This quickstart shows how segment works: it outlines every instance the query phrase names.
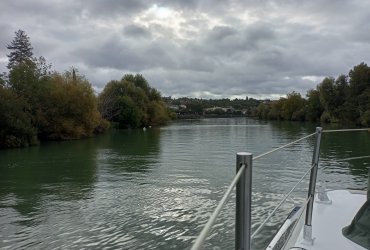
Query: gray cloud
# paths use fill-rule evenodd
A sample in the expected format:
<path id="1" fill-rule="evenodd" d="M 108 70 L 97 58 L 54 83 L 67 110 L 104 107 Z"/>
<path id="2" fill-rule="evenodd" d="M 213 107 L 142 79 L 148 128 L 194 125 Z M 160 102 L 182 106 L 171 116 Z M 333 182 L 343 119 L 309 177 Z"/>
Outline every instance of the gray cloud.
<path id="1" fill-rule="evenodd" d="M 152 36 L 151 32 L 149 31 L 145 28 L 140 26 L 134 25 L 127 25 L 129 26 L 125 26 L 123 32 L 124 30 L 124 34 L 130 37 L 136 38 L 140 38 L 140 37 L 148 39 L 150 39 Z"/>
<path id="2" fill-rule="evenodd" d="M 119 78 L 126 73 L 142 73 L 150 83 L 165 95 L 180 96 L 216 97 L 245 96 L 267 97 L 283 95 L 292 91 L 297 91 L 303 94 L 310 88 L 314 88 L 320 79 L 325 76 L 336 76 L 342 73 L 347 73 L 351 67 L 363 61 L 370 64 L 370 2 L 364 1 L 357 2 L 342 0 L 337 1 L 325 0 L 300 2 L 287 0 L 248 1 L 228 0 L 193 0 L 189 1 L 173 0 L 159 0 L 155 2 L 139 0 L 119 1 L 84 1 L 76 0 L 54 1 L 41 0 L 33 1 L 18 1 L 6 0 L 2 2 L 0 20 L 0 72 L 5 71 L 6 46 L 12 39 L 16 30 L 24 29 L 30 37 L 36 56 L 43 55 L 58 71 L 63 71 L 72 66 L 78 67 L 87 77 L 96 88 L 101 90 L 108 81 Z"/>

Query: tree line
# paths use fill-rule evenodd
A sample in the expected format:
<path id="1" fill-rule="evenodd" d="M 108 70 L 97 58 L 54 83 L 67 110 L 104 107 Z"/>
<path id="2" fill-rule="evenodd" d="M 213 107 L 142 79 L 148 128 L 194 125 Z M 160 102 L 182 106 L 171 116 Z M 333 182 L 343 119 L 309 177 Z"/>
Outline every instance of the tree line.
<path id="1" fill-rule="evenodd" d="M 251 98 L 231 100 L 227 99 L 209 100 L 193 98 L 181 98 L 177 99 L 163 98 L 157 90 L 151 87 L 145 78 L 139 74 L 126 74 L 119 80 L 110 81 L 99 95 L 96 95 L 89 81 L 74 68 L 61 73 L 51 69 L 51 65 L 42 57 L 34 57 L 30 40 L 24 31 L 18 29 L 12 42 L 6 48 L 11 51 L 8 55 L 8 72 L 0 74 L 0 148 L 9 148 L 33 145 L 45 140 L 66 140 L 90 137 L 106 131 L 113 122 L 119 128 L 134 128 L 148 126 L 163 125 L 176 115 L 167 106 L 176 105 L 187 107 L 180 112 L 202 114 L 207 108 L 218 107 L 231 107 L 248 116 L 257 116 L 262 119 L 305 121 L 338 122 L 366 126 L 370 126 L 370 67 L 363 63 L 359 64 L 349 71 L 348 75 L 341 75 L 336 78 L 328 77 L 318 84 L 316 88 L 308 91 L 305 98 L 295 92 L 288 93 L 286 98 L 281 98 L 275 101 L 262 101 Z"/>
<path id="2" fill-rule="evenodd" d="M 7 148 L 22 147 L 37 144 L 41 141 L 50 140 L 66 140 L 90 137 L 106 131 L 109 127 L 111 122 L 117 123 L 119 128 L 134 128 L 142 126 L 163 124 L 169 120 L 169 113 L 158 91 L 150 87 L 144 76 L 138 75 L 125 74 L 121 81 L 112 81 L 107 84 L 101 94 L 97 96 L 88 80 L 74 68 L 61 73 L 51 69 L 51 65 L 42 57 L 34 57 L 30 39 L 23 30 L 17 30 L 12 42 L 6 48 L 11 51 L 8 55 L 8 71 L 0 75 L 0 148 Z"/>
<path id="3" fill-rule="evenodd" d="M 262 119 L 279 120 L 306 121 L 318 121 L 328 123 L 339 123 L 363 126 L 370 126 L 370 68 L 366 63 L 361 63 L 352 68 L 347 75 L 342 74 L 336 78 L 330 77 L 326 77 L 317 85 L 316 89 L 310 89 L 304 99 L 299 93 L 293 92 L 289 93 L 286 98 L 281 98 L 275 101 L 262 103 L 257 107 L 257 116 Z"/>
<path id="4" fill-rule="evenodd" d="M 263 101 L 252 98 L 238 99 L 240 98 L 231 99 L 227 98 L 217 99 L 205 99 L 184 97 L 178 98 L 164 97 L 165 102 L 169 105 L 173 107 L 178 107 L 176 111 L 178 117 L 189 115 L 196 115 L 203 116 L 209 114 L 218 115 L 222 116 L 225 112 L 220 108 L 231 108 L 235 110 L 229 114 L 234 115 L 240 116 L 240 114 L 244 114 L 248 116 L 256 116 L 256 112 L 257 106 Z"/>

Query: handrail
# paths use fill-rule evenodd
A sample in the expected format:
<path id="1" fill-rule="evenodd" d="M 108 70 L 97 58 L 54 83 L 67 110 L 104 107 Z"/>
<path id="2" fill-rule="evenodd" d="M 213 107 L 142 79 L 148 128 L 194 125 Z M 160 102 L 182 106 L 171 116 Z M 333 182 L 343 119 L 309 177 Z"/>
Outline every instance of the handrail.
<path id="1" fill-rule="evenodd" d="M 255 231 L 250 237 L 250 239 L 254 238 L 257 234 L 276 211 L 286 200 L 299 184 L 300 184 L 310 171 L 311 171 L 310 185 L 309 190 L 309 195 L 306 201 L 308 207 L 312 206 L 313 196 L 315 187 L 317 170 L 318 164 L 319 153 L 320 139 L 320 133 L 340 132 L 363 131 L 369 131 L 370 133 L 370 128 L 356 129 L 346 129 L 328 130 L 324 130 L 321 128 L 316 128 L 316 132 L 303 137 L 299 139 L 279 147 L 252 158 L 253 160 L 257 160 L 265 156 L 294 144 L 310 137 L 317 135 L 317 139 L 314 151 L 312 166 L 305 173 L 302 177 L 295 185 L 285 196 L 268 216 Z M 206 239 L 208 234 L 215 222 L 222 208 L 226 202 L 235 186 L 236 186 L 242 175 L 246 170 L 246 166 L 244 163 L 237 172 L 222 198 L 197 238 L 191 249 L 192 250 L 196 250 L 201 249 L 202 245 Z M 311 227 L 310 220 L 309 218 L 307 224 L 307 218 L 311 216 L 306 214 L 306 223 L 305 227 Z M 366 158 L 370 157 L 369 155 L 364 157 L 356 157 L 344 159 L 345 160 L 350 160 L 355 159 Z M 309 208 L 306 212 L 309 214 L 310 213 Z M 308 228 L 308 232 L 312 229 Z"/>
<path id="2" fill-rule="evenodd" d="M 192 250 L 196 250 L 201 249 L 202 245 L 204 242 L 210 230 L 218 216 L 223 206 L 229 197 L 232 191 L 239 180 L 242 174 L 245 169 L 245 165 L 242 165 L 238 172 L 235 176 L 224 195 L 220 201 L 218 205 L 212 214 L 208 221 L 199 235 L 191 249 Z"/>
<path id="3" fill-rule="evenodd" d="M 326 133 L 335 132 L 346 132 L 361 131 L 369 131 L 370 133 L 370 128 L 363 128 L 359 129 L 345 129 L 329 130 L 323 130 L 322 132 Z"/>
<path id="4" fill-rule="evenodd" d="M 192 247 L 191 250 L 200 250 L 208 234 L 215 222 L 222 208 L 229 197 L 232 191 L 236 185 L 244 171 L 246 166 L 244 164 L 239 170 L 228 187 L 222 198 L 202 230 Z M 294 144 L 310 137 L 318 133 L 316 132 L 289 143 L 277 148 L 257 156 L 252 159 L 256 160 L 261 158 L 267 155 L 284 148 Z M 311 167 L 309 170 L 313 169 Z"/>
<path id="5" fill-rule="evenodd" d="M 270 212 L 268 216 L 260 225 L 251 236 L 251 238 L 254 238 L 260 231 L 263 227 L 277 210 L 287 199 L 290 195 L 295 189 L 304 179 L 307 175 L 312 169 L 315 166 L 313 165 L 308 169 L 301 178 L 294 186 L 285 196 L 279 203 L 272 212 Z"/>
<path id="6" fill-rule="evenodd" d="M 264 153 L 253 158 L 253 160 L 256 160 L 274 152 L 279 150 L 285 148 L 294 144 L 310 137 L 317 134 L 317 132 L 313 132 L 315 133 L 310 134 L 299 139 L 289 143 L 277 148 L 270 151 Z"/>
<path id="7" fill-rule="evenodd" d="M 367 156 L 353 157 L 336 160 L 340 162 L 343 161 L 355 160 L 359 159 L 370 158 L 370 155 Z"/>

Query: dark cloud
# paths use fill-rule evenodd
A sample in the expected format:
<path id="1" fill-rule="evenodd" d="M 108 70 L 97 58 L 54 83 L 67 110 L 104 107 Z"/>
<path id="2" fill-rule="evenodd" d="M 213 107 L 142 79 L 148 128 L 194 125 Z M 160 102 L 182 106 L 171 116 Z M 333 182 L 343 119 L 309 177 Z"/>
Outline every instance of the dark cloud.
<path id="1" fill-rule="evenodd" d="M 89 0 L 89 2 L 83 2 L 84 6 L 93 16 L 97 16 L 101 17 L 108 18 L 119 16 L 127 15 L 131 16 L 136 14 L 136 13 L 146 9 L 149 5 L 147 1 L 139 0 L 123 0 L 125 1 L 107 0 L 102 1 L 100 0 Z"/>
<path id="2" fill-rule="evenodd" d="M 145 28 L 140 26 L 134 25 L 127 25 L 129 26 L 125 26 L 123 32 L 124 30 L 124 34 L 130 37 L 138 38 L 142 37 L 143 38 L 150 39 L 152 36 L 150 31 L 149 31 Z"/>
<path id="3" fill-rule="evenodd" d="M 172 67 L 171 59 L 165 49 L 153 43 L 147 46 L 143 46 L 136 44 L 131 44 L 130 42 L 116 38 L 111 38 L 111 39 L 100 45 L 88 47 L 80 48 L 74 51 L 75 58 L 81 60 L 88 66 L 95 68 L 109 68 L 126 70 L 131 71 L 139 71 L 157 67 Z"/>
<path id="4" fill-rule="evenodd" d="M 0 28 L 0 72 L 5 71 L 6 46 L 12 39 L 16 30 L 24 29 L 30 37 L 36 56 L 42 55 L 60 71 L 66 70 L 72 65 L 79 68 L 97 89 L 102 89 L 109 80 L 118 79 L 125 73 L 142 73 L 152 85 L 166 95 L 179 96 L 218 97 L 242 96 L 275 97 L 293 91 L 304 93 L 310 88 L 314 88 L 320 79 L 325 76 L 336 76 L 342 73 L 346 73 L 355 65 L 361 62 L 370 62 L 370 2 L 365 1 L 327 0 L 312 1 L 272 0 L 260 1 L 242 0 L 167 0 L 149 1 L 139 0 L 117 1 L 113 0 L 103 1 L 94 0 L 88 1 L 73 0 L 57 1 L 38 0 L 34 1 L 18 0 L 20 1 L 6 0 L 1 3 Z"/>

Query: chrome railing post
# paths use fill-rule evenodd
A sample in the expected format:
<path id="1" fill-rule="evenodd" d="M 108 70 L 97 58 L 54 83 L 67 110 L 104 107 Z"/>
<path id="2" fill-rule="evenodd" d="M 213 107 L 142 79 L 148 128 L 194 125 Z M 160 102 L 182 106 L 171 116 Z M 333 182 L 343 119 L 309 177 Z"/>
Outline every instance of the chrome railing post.
<path id="1" fill-rule="evenodd" d="M 251 201 L 252 179 L 252 153 L 240 152 L 236 154 L 236 173 L 244 164 L 245 168 L 244 172 L 241 176 L 236 186 L 236 207 L 235 236 L 235 250 L 250 250 L 251 240 Z"/>
<path id="2" fill-rule="evenodd" d="M 306 241 L 311 244 L 313 244 L 312 231 L 312 216 L 314 200 L 315 190 L 317 175 L 319 160 L 319 156 L 321 139 L 322 129 L 321 127 L 317 127 L 316 130 L 316 140 L 313 153 L 312 162 L 312 167 L 310 175 L 310 179 L 308 193 L 308 199 L 309 199 L 306 210 L 306 213 L 303 237 L 305 241 Z"/>

